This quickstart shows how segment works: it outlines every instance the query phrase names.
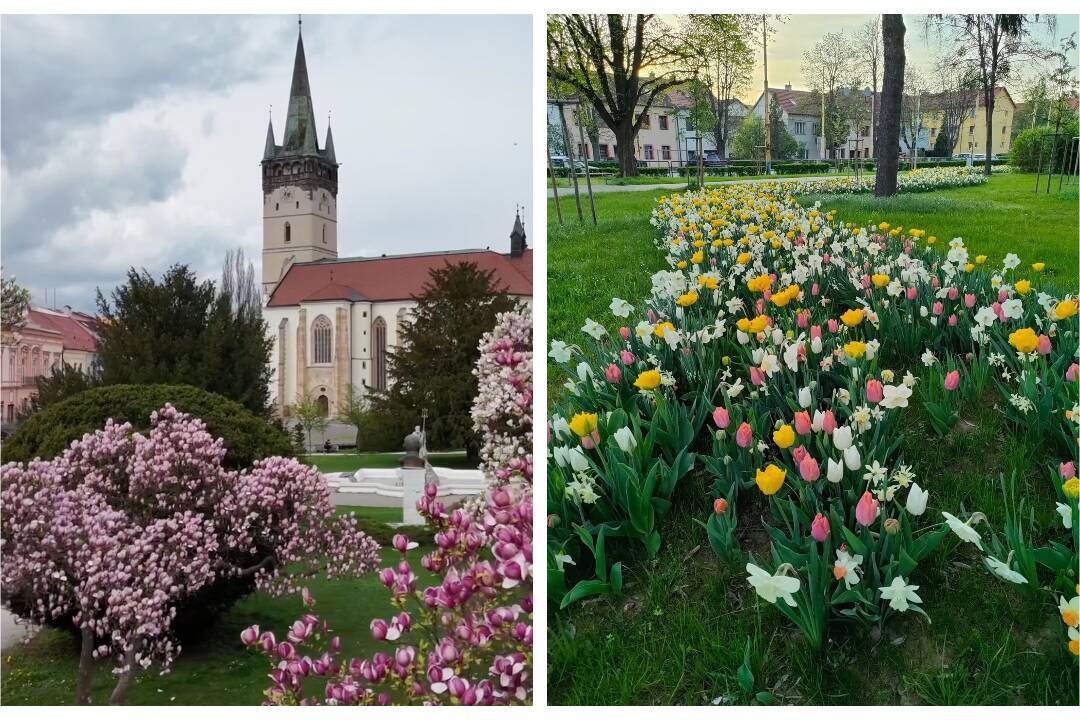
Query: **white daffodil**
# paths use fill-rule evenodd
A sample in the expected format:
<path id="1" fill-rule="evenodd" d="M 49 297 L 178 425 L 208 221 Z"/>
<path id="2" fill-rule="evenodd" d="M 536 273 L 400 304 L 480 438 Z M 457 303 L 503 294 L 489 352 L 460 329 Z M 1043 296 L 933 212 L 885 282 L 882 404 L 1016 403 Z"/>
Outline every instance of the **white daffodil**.
<path id="1" fill-rule="evenodd" d="M 1062 520 L 1063 527 L 1066 529 L 1071 529 L 1073 520 L 1072 515 L 1072 510 L 1071 506 L 1061 503 L 1056 503 L 1056 509 Z"/>
<path id="2" fill-rule="evenodd" d="M 635 327 L 635 333 L 647 347 L 651 345 L 654 326 L 646 321 L 640 321 Z"/>
<path id="3" fill-rule="evenodd" d="M 553 558 L 557 566 L 557 568 L 560 572 L 564 571 L 565 565 L 576 565 L 572 557 L 566 554 L 555 554 Z"/>
<path id="4" fill-rule="evenodd" d="M 881 406 L 891 409 L 899 408 L 908 406 L 908 400 L 912 394 L 912 388 L 905 384 L 897 385 L 883 385 L 883 398 L 880 403 Z"/>
<path id="5" fill-rule="evenodd" d="M 1011 569 L 1009 565 L 991 556 L 986 556 L 985 561 L 989 569 L 997 576 L 1007 581 L 1017 584 L 1026 584 L 1028 581 L 1025 576 Z"/>
<path id="6" fill-rule="evenodd" d="M 1018 319 L 1022 317 L 1024 313 L 1022 300 L 1018 298 L 1010 298 L 1002 303 L 1002 311 L 1006 318 L 1007 319 Z"/>
<path id="7" fill-rule="evenodd" d="M 779 372 L 780 368 L 778 360 L 776 356 L 770 353 L 768 353 L 763 356 L 761 363 L 760 368 L 770 379 L 775 373 Z"/>
<path id="8" fill-rule="evenodd" d="M 801 581 L 796 577 L 790 577 L 782 574 L 783 566 L 778 570 L 777 574 L 772 574 L 752 563 L 747 563 L 746 570 L 749 574 L 748 581 L 755 589 L 758 595 L 767 601 L 775 604 L 781 597 L 790 607 L 796 607 L 796 602 L 792 595 L 801 588 Z"/>
<path id="9" fill-rule="evenodd" d="M 921 516 L 925 511 L 928 499 L 928 491 L 922 489 L 917 483 L 913 483 L 908 492 L 905 507 L 908 513 L 915 516 Z"/>
<path id="10" fill-rule="evenodd" d="M 1004 259 L 1003 266 L 1005 270 L 1010 270 L 1016 268 L 1020 263 L 1020 259 L 1016 254 L 1012 253 L 1008 253 Z"/>
<path id="11" fill-rule="evenodd" d="M 861 578 L 860 572 L 863 559 L 862 555 L 851 556 L 846 549 L 842 548 L 837 550 L 836 555 L 836 562 L 833 569 L 833 575 L 836 580 L 843 580 L 847 589 L 859 583 Z"/>
<path id="12" fill-rule="evenodd" d="M 920 586 L 907 584 L 902 576 L 897 576 L 892 581 L 889 586 L 880 588 L 879 591 L 882 598 L 888 600 L 891 608 L 899 612 L 904 612 L 908 610 L 913 603 L 922 603 L 920 596 L 916 592 Z"/>
<path id="13" fill-rule="evenodd" d="M 852 444 L 852 432 L 851 428 L 845 425 L 836 428 L 832 434 L 833 445 L 838 449 L 842 451 L 848 449 Z"/>
<path id="14" fill-rule="evenodd" d="M 549 355 L 552 359 L 559 363 L 568 363 L 572 356 L 572 351 L 563 341 L 557 340 L 552 340 Z"/>
<path id="15" fill-rule="evenodd" d="M 633 451 L 637 444 L 634 434 L 629 427 L 622 427 L 614 433 L 614 438 L 619 448 L 624 452 L 629 453 Z"/>
<path id="16" fill-rule="evenodd" d="M 577 365 L 577 372 L 579 379 L 582 383 L 586 383 L 593 374 L 591 366 L 588 363 L 583 361 Z"/>
<path id="17" fill-rule="evenodd" d="M 979 325 L 986 327 L 993 325 L 997 320 L 997 316 L 991 307 L 982 307 L 975 313 L 974 318 Z"/>
<path id="18" fill-rule="evenodd" d="M 932 365 L 938 361 L 936 357 L 931 350 L 928 349 L 922 354 L 921 359 L 924 365 L 928 367 Z"/>
<path id="19" fill-rule="evenodd" d="M 618 298 L 613 298 L 610 305 L 610 310 L 615 317 L 624 318 L 628 317 L 633 310 L 633 306 L 625 300 Z"/>
<path id="20" fill-rule="evenodd" d="M 966 524 L 948 512 L 941 513 L 945 519 L 948 526 L 961 540 L 975 544 L 981 551 L 981 536 L 970 525 L 983 518 L 982 513 L 974 513 Z"/>
<path id="21" fill-rule="evenodd" d="M 586 318 L 585 322 L 581 330 L 587 334 L 598 340 L 608 333 L 604 327 L 590 318 Z"/>

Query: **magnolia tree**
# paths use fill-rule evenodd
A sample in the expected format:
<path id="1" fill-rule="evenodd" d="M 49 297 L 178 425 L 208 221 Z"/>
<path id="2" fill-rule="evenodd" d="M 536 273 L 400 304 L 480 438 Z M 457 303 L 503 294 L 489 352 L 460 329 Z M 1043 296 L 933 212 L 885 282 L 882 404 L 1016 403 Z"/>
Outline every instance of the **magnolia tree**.
<path id="1" fill-rule="evenodd" d="M 250 469 L 239 472 L 224 470 L 224 440 L 210 436 L 203 422 L 168 405 L 151 415 L 151 429 L 144 435 L 110 420 L 103 429 L 86 435 L 54 460 L 4 465 L 1 472 L 3 602 L 20 616 L 36 623 L 77 628 L 82 641 L 76 701 L 87 704 L 95 660 L 113 656 L 118 681 L 109 701 L 122 703 L 137 671 L 158 662 L 166 672 L 181 648 L 172 631 L 179 607 L 215 584 L 244 581 L 273 594 L 295 591 L 302 579 L 319 573 L 334 577 L 357 577 L 376 568 L 378 545 L 358 529 L 355 517 L 335 517 L 326 484 L 315 470 L 293 460 L 277 457 L 259 461 Z"/>
<path id="2" fill-rule="evenodd" d="M 420 566 L 437 577 L 435 583 L 420 589 L 413 565 L 417 544 L 398 534 L 392 542 L 402 559 L 378 574 L 398 612 L 390 618 L 372 620 L 369 631 L 387 648 L 369 657 L 343 659 L 339 640 L 325 621 L 310 612 L 294 622 L 282 640 L 255 625 L 242 632 L 242 642 L 263 652 L 272 663 L 271 685 L 266 692 L 266 704 L 283 705 L 309 704 L 360 705 L 406 703 L 481 705 L 525 703 L 531 694 L 532 616 L 532 422 L 531 413 L 532 383 L 531 316 L 523 312 L 500 313 L 495 329 L 482 338 L 476 372 L 480 384 L 472 417 L 483 439 L 482 458 L 489 485 L 481 502 L 448 510 L 437 498 L 437 486 L 429 485 L 417 506 L 434 532 L 435 548 L 418 558 Z M 305 605 L 312 607 L 315 600 L 305 593 Z"/>

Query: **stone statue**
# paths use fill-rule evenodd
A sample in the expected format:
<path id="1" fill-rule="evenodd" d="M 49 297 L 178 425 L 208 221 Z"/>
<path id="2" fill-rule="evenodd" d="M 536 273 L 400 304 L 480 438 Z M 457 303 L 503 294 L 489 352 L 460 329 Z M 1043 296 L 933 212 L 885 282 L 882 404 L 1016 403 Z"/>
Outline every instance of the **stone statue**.
<path id="1" fill-rule="evenodd" d="M 425 468 L 425 462 L 420 453 L 423 443 L 423 438 L 418 426 L 414 432 L 404 438 L 403 446 L 405 452 L 400 464 L 404 468 Z"/>

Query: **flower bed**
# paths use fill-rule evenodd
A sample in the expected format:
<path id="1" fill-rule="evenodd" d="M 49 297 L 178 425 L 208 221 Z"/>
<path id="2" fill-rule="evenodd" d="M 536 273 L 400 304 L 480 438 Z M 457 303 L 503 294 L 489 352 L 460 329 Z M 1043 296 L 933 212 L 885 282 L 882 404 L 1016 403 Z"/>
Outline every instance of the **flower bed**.
<path id="1" fill-rule="evenodd" d="M 1076 300 L 1034 287 L 1043 265 L 1024 266 L 1011 254 L 995 268 L 955 238 L 939 254 L 937 239 L 916 228 L 853 227 L 818 209 L 800 207 L 788 193 L 811 192 L 793 182 L 719 188 L 660 199 L 652 220 L 671 268 L 653 275 L 651 296 L 640 312 L 619 298 L 610 304 L 614 316 L 628 319 L 616 338 L 590 319 L 581 330 L 591 339 L 581 348 L 553 341 L 550 356 L 569 371 L 564 404 L 552 420 L 548 470 L 550 598 L 564 607 L 587 596 L 621 591 L 623 567 L 606 559 L 612 542 L 655 556 L 662 542 L 657 527 L 680 480 L 693 470 L 711 476 L 714 506 L 704 521 L 710 545 L 723 559 L 745 564 L 750 586 L 800 627 L 812 648 L 821 649 L 830 624 L 844 621 L 878 626 L 897 614 L 920 611 L 918 563 L 956 544 L 941 544 L 949 533 L 976 548 L 992 576 L 1034 592 L 1046 585 L 1059 596 L 1070 649 L 1076 653 L 1076 496 L 1077 398 Z M 1040 438 L 1058 499 L 1059 524 L 1045 545 L 1034 547 L 1019 514 L 1021 491 L 1011 477 L 1000 480 L 1012 511 L 1000 530 L 989 527 L 981 513 L 953 509 L 936 520 L 925 511 L 934 478 L 916 478 L 899 453 L 898 417 L 913 403 L 922 403 L 938 432 L 950 433 L 960 399 L 997 391 L 1014 430 Z M 737 540 L 741 507 L 767 506 L 769 554 L 749 557 Z M 965 168 L 925 170 L 939 176 Z M 956 183 L 972 173 L 956 172 Z"/>
<path id="2" fill-rule="evenodd" d="M 933 167 L 916 169 L 898 174 L 897 179 L 898 192 L 904 193 L 933 191 L 934 190 L 984 184 L 988 180 L 979 168 L 955 167 Z M 873 192 L 875 182 L 874 173 L 868 172 L 858 177 L 848 176 L 820 179 L 772 181 L 759 191 L 794 195 L 809 194 L 853 194 Z"/>

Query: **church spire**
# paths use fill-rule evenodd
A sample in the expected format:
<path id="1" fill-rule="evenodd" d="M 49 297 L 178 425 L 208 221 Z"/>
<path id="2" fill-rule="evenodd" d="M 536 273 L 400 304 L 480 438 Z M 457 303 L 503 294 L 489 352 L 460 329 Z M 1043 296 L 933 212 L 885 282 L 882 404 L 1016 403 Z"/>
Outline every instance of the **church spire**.
<path id="1" fill-rule="evenodd" d="M 283 149 L 287 154 L 315 155 L 318 151 L 314 112 L 311 96 L 302 33 L 298 32 L 298 37 L 292 79 L 287 120 L 283 142 Z"/>
<path id="2" fill-rule="evenodd" d="M 263 161 L 271 160 L 274 156 L 276 152 L 276 148 L 274 134 L 271 117 L 268 121 L 267 137 L 265 143 Z"/>
<path id="3" fill-rule="evenodd" d="M 520 207 L 516 208 L 515 220 L 512 232 L 510 236 L 511 242 L 511 257 L 521 257 L 524 253 L 527 247 L 526 240 L 526 236 L 521 218 Z"/>
<path id="4" fill-rule="evenodd" d="M 322 155 L 327 162 L 336 164 L 336 159 L 333 140 L 332 132 L 329 117 L 324 149 Z"/>

